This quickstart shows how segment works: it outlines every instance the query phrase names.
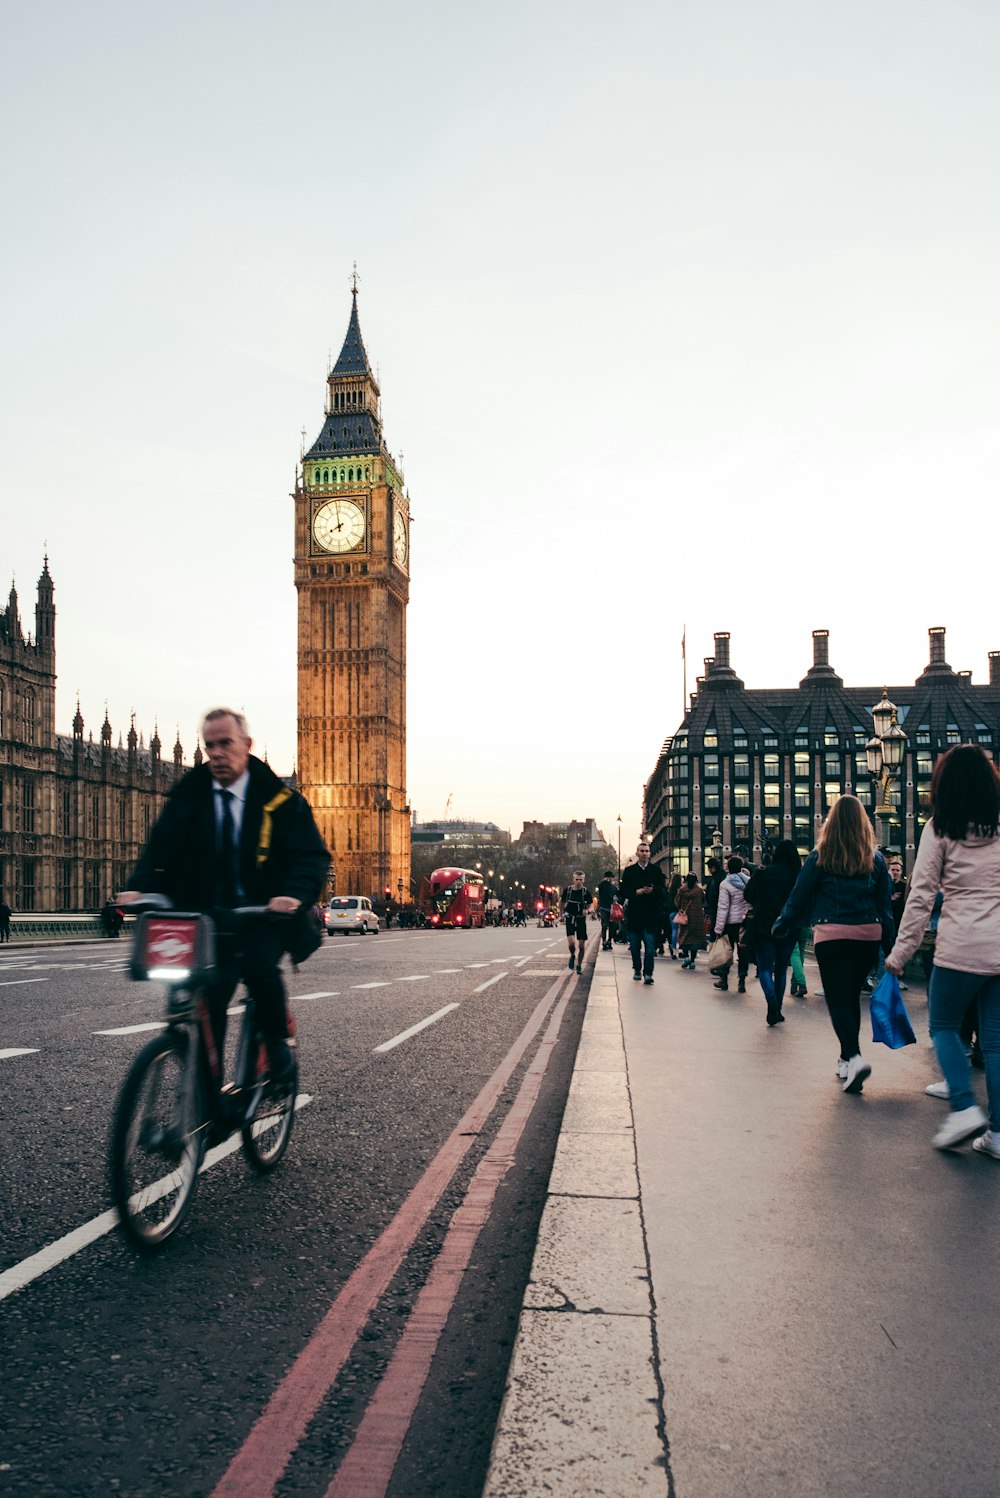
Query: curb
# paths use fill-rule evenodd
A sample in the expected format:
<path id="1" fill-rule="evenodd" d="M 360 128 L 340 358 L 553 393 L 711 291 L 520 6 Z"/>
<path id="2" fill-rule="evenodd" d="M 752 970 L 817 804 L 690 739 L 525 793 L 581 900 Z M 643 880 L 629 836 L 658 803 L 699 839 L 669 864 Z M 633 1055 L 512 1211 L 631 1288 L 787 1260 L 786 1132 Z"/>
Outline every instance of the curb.
<path id="1" fill-rule="evenodd" d="M 635 1136 L 614 955 L 598 950 L 579 1044 L 482 1498 L 571 1498 L 628 1493 L 668 1494 L 661 1391 L 656 1371 L 654 1313 L 636 1158 Z"/>

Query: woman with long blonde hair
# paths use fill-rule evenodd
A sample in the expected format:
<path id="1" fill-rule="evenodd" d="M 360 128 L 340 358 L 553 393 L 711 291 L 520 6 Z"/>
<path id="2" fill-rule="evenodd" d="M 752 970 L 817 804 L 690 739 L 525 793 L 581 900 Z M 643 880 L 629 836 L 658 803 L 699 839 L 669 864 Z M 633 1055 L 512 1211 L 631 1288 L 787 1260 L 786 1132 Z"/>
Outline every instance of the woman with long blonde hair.
<path id="1" fill-rule="evenodd" d="M 860 995 L 868 973 L 877 960 L 879 947 L 888 952 L 895 936 L 890 903 L 891 883 L 886 862 L 877 848 L 874 833 L 865 808 L 855 796 L 843 794 L 833 803 L 824 822 L 815 850 L 810 854 L 771 932 L 779 940 L 786 939 L 804 925 L 814 925 L 814 946 L 831 1022 L 841 1045 L 836 1071 L 845 1093 L 860 1093 L 872 1067 L 860 1055 Z"/>

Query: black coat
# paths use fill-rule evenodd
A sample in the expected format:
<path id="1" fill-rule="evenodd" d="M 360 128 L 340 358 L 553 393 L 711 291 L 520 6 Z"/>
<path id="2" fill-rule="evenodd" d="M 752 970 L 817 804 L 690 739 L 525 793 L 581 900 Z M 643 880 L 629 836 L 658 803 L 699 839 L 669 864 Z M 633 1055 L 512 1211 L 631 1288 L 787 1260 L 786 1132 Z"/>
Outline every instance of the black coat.
<path id="1" fill-rule="evenodd" d="M 330 857 L 305 798 L 289 789 L 263 762 L 251 756 L 248 767 L 250 775 L 240 832 L 239 856 L 240 880 L 247 905 L 264 905 L 275 895 L 300 899 L 303 907 L 290 919 L 287 948 L 297 963 L 321 944 L 312 913 L 329 872 Z M 129 882 L 128 888 L 166 894 L 179 909 L 209 911 L 217 902 L 216 830 L 212 780 L 207 763 L 188 771 L 173 788 Z"/>
<path id="2" fill-rule="evenodd" d="M 772 863 L 765 868 L 756 870 L 753 874 L 745 892 L 746 901 L 752 908 L 756 931 L 768 936 L 797 879 L 797 871 L 784 865 Z"/>
<path id="3" fill-rule="evenodd" d="M 626 903 L 626 930 L 659 932 L 662 923 L 665 907 L 666 878 L 659 866 L 650 861 L 644 870 L 636 863 L 630 864 L 622 872 L 619 890 L 619 899 Z M 637 889 L 648 885 L 654 886 L 651 894 L 639 896 L 634 893 Z"/>

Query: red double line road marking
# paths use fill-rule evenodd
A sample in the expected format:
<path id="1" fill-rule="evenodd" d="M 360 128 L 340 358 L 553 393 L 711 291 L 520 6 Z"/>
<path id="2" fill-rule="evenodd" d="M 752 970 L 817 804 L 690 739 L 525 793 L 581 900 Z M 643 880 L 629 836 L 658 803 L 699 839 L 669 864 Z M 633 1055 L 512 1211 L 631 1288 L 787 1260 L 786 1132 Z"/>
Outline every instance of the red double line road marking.
<path id="1" fill-rule="evenodd" d="M 334 1382 L 374 1307 L 385 1291 L 493 1109 L 498 1098 L 537 1033 L 568 974 L 552 983 L 503 1061 L 442 1146 L 393 1219 L 354 1271 L 276 1390 L 214 1490 L 210 1498 L 270 1498 L 316 1412 Z"/>
<path id="2" fill-rule="evenodd" d="M 373 1396 L 348 1453 L 326 1491 L 325 1498 L 384 1498 L 442 1333 L 479 1234 L 490 1215 L 497 1190 L 513 1161 L 515 1152 L 535 1102 L 556 1041 L 569 996 L 568 990 L 557 1005 L 544 1037 L 496 1139 L 476 1169 L 462 1205 L 455 1212 L 443 1244 L 386 1371 Z"/>

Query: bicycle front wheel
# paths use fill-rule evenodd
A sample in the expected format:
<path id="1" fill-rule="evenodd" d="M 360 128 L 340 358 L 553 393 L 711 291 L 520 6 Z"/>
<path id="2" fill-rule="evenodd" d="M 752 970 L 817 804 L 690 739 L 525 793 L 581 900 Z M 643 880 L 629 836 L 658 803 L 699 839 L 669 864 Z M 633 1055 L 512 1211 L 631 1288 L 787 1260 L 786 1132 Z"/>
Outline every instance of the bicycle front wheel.
<path id="1" fill-rule="evenodd" d="M 138 1249 L 151 1252 L 163 1246 L 184 1221 L 191 1206 L 206 1145 L 207 1117 L 204 1083 L 197 1070 L 197 1056 L 188 1033 L 171 1028 L 149 1042 L 137 1056 L 124 1081 L 115 1112 L 110 1145 L 110 1186 L 123 1232 Z"/>

